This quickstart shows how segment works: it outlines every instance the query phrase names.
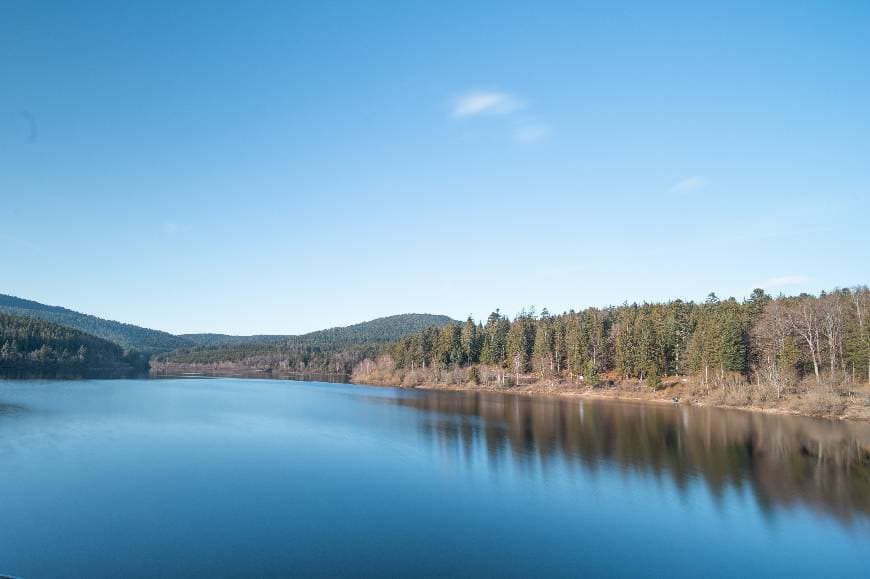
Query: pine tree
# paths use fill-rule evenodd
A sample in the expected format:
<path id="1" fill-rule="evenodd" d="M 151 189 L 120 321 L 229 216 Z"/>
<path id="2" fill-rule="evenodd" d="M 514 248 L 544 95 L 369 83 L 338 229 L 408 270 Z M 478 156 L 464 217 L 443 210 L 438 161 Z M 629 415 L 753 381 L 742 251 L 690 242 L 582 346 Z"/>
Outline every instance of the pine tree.
<path id="1" fill-rule="evenodd" d="M 634 377 L 640 375 L 641 371 L 637 330 L 636 326 L 638 314 L 638 304 L 625 304 L 618 313 L 615 331 L 615 354 L 616 370 L 625 378 Z"/>
<path id="2" fill-rule="evenodd" d="M 511 368 L 518 378 L 519 374 L 527 372 L 531 369 L 531 362 L 533 351 L 535 335 L 536 330 L 534 320 L 531 313 L 523 311 L 517 317 L 511 325 L 508 333 L 507 346 L 507 353 L 511 364 Z"/>
<path id="3" fill-rule="evenodd" d="M 587 350 L 582 332 L 581 320 L 579 315 L 571 312 L 566 323 L 566 339 L 567 361 L 568 370 L 573 378 L 575 376 L 583 375 L 587 361 Z"/>
<path id="4" fill-rule="evenodd" d="M 470 315 L 463 326 L 461 333 L 461 341 L 463 353 L 463 363 L 468 364 L 477 364 L 480 360 L 480 350 L 481 346 L 478 331 L 478 327 L 474 322 Z"/>
<path id="5" fill-rule="evenodd" d="M 446 369 L 452 367 L 456 367 L 462 364 L 463 354 L 463 350 L 461 340 L 461 328 L 459 324 L 451 323 L 440 328 L 436 345 L 436 358 L 440 367 Z"/>
<path id="6" fill-rule="evenodd" d="M 534 364 L 543 379 L 546 376 L 551 376 L 555 371 L 555 334 L 553 321 L 549 314 L 548 310 L 545 308 L 542 312 L 541 316 L 536 325 L 536 331 L 534 341 L 533 352 Z"/>

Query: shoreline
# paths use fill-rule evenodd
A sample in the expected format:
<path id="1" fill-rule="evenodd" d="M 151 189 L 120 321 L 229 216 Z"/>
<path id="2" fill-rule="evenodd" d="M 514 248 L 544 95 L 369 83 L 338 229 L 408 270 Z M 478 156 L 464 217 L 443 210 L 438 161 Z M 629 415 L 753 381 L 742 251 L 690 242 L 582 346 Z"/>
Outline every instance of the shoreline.
<path id="1" fill-rule="evenodd" d="M 287 372 L 257 372 L 221 371 L 217 368 L 201 369 L 197 371 L 177 372 L 153 371 L 137 378 L 158 379 L 185 378 L 221 378 L 264 379 L 294 381 L 316 381 L 405 390 L 424 390 L 450 392 L 473 392 L 493 394 L 504 394 L 534 398 L 577 398 L 662 405 L 737 410 L 762 414 L 802 417 L 835 421 L 870 422 L 870 406 L 859 404 L 847 404 L 843 413 L 810 412 L 803 409 L 774 404 L 769 405 L 724 403 L 713 399 L 694 397 L 681 390 L 670 387 L 655 391 L 642 389 L 630 390 L 620 386 L 579 388 L 561 384 L 536 383 L 517 386 L 478 385 L 435 382 L 426 382 L 413 386 L 404 386 L 374 379 L 370 377 L 340 374 L 326 374 Z M 793 404 L 803 399 L 800 394 L 781 399 L 782 404 Z M 33 380 L 64 380 L 77 381 L 83 378 L 33 378 Z M 20 378 L 8 378 L 0 381 L 16 382 L 29 380 Z"/>
<path id="2" fill-rule="evenodd" d="M 762 414 L 799 417 L 837 421 L 864 422 L 870 421 L 870 409 L 859 405 L 847 407 L 845 413 L 812 413 L 774 404 L 761 406 L 757 404 L 742 405 L 722 403 L 714 400 L 696 399 L 686 396 L 680 396 L 674 401 L 674 392 L 666 389 L 655 392 L 651 391 L 629 391 L 616 387 L 600 387 L 572 388 L 551 384 L 537 384 L 509 387 L 466 384 L 449 384 L 427 382 L 413 387 L 367 381 L 363 378 L 351 377 L 350 382 L 357 385 L 396 388 L 406 390 L 422 390 L 505 394 L 544 398 L 576 398 L 605 400 L 675 406 L 689 406 L 701 408 L 714 408 L 726 410 L 738 410 Z M 783 398 L 782 403 L 795 402 L 793 398 Z"/>
<path id="3" fill-rule="evenodd" d="M 270 379 L 283 380 L 306 380 L 326 382 L 340 382 L 351 383 L 351 378 L 350 374 L 303 372 L 269 368 L 246 368 L 230 365 L 161 364 L 157 365 L 152 365 L 147 376 L 151 378 L 197 377 Z"/>

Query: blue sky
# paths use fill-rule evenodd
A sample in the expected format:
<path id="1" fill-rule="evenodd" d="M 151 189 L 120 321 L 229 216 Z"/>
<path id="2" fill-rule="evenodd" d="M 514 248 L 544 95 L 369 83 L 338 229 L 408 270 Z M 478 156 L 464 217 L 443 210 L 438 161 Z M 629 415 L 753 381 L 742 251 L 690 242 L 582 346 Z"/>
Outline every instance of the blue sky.
<path id="1" fill-rule="evenodd" d="M 465 2 L 219 3 L 68 3 L 5 2 L 0 26 L 0 291 L 172 332 L 300 332 L 411 311 L 482 317 L 498 306 L 509 315 L 530 304 L 556 311 L 637 300 L 702 299 L 708 292 L 741 297 L 760 285 L 772 293 L 794 293 L 868 282 L 870 159 L 870 2 L 772 2 L 701 6 L 697 3 L 469 3 Z"/>

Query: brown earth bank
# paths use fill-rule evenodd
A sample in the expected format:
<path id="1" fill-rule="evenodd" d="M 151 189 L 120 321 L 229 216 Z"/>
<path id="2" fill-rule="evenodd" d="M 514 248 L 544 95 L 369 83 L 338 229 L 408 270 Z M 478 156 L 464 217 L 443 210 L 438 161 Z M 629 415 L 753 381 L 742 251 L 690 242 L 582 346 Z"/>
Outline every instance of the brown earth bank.
<path id="1" fill-rule="evenodd" d="M 819 386 L 813 383 L 803 382 L 779 391 L 761 384 L 753 384 L 732 375 L 705 384 L 696 377 L 665 377 L 658 388 L 651 388 L 645 381 L 620 379 L 612 376 L 605 376 L 595 385 L 586 384 L 578 380 L 556 379 L 545 379 L 533 374 L 513 374 L 497 368 L 480 367 L 473 374 L 471 369 L 397 371 L 381 361 L 364 361 L 353 372 L 350 381 L 358 384 L 423 389 L 506 393 L 534 396 L 580 397 L 639 401 L 663 404 L 683 404 L 832 419 L 870 421 L 870 387 L 866 384 L 841 384 L 835 387 Z"/>

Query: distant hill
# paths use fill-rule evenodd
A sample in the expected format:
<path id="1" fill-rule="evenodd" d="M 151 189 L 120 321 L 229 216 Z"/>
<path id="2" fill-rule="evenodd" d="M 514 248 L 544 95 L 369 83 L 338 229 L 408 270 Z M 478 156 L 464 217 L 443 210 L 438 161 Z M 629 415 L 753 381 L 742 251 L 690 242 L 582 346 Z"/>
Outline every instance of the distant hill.
<path id="1" fill-rule="evenodd" d="M 211 347 L 233 345 L 242 345 L 263 344 L 279 342 L 288 339 L 291 335 L 254 335 L 248 336 L 213 333 L 194 333 L 192 334 L 180 334 L 179 337 L 188 341 L 197 346 Z"/>
<path id="2" fill-rule="evenodd" d="M 375 342 L 382 343 L 395 341 L 407 335 L 418 332 L 429 326 L 439 327 L 455 321 L 448 316 L 428 314 L 418 314 L 410 313 L 378 318 L 373 320 L 343 327 L 337 327 L 313 332 L 289 338 L 291 344 L 322 345 L 326 346 L 359 344 Z"/>
<path id="3" fill-rule="evenodd" d="M 199 341 L 201 345 L 182 348 L 158 355 L 151 366 L 166 372 L 180 369 L 179 365 L 185 365 L 184 371 L 195 371 L 194 366 L 209 366 L 219 371 L 254 369 L 258 371 L 334 373 L 349 373 L 361 359 L 375 356 L 388 345 L 405 336 L 419 332 L 430 326 L 438 327 L 454 322 L 449 316 L 426 314 L 401 314 L 343 327 L 332 328 L 295 336 L 230 336 L 219 334 L 190 334 L 182 337 L 195 342 Z"/>
<path id="4" fill-rule="evenodd" d="M 0 294 L 0 312 L 21 316 L 27 316 L 70 327 L 114 343 L 126 349 L 135 350 L 147 355 L 169 351 L 177 348 L 193 346 L 194 342 L 165 332 L 105 319 L 56 306 L 51 306 L 12 296 Z"/>
<path id="5" fill-rule="evenodd" d="M 393 342 L 431 326 L 440 327 L 454 321 L 447 316 L 427 314 L 404 314 L 385 317 L 344 327 L 338 327 L 297 335 L 268 335 L 236 336 L 213 333 L 204 333 L 177 335 L 101 318 L 57 306 L 52 306 L 0 293 L 0 313 L 57 324 L 109 342 L 126 350 L 137 352 L 152 359 L 152 366 L 185 365 L 235 366 L 291 372 L 303 370 L 339 374 L 348 374 L 359 360 L 377 355 Z M 75 366 L 63 350 L 69 350 L 68 345 L 58 343 L 56 348 L 48 340 L 47 347 L 61 351 L 60 358 Z M 31 359 L 33 350 L 27 350 L 26 355 L 15 360 Z M 45 336 L 53 336 L 57 330 L 44 330 Z"/>
<path id="6" fill-rule="evenodd" d="M 29 316 L 16 316 L 0 312 L 0 378 L 118 378 L 145 374 L 148 370 L 148 361 L 137 352 L 126 352 L 118 345 L 75 329 Z"/>
<path id="7" fill-rule="evenodd" d="M 202 347 L 257 346 L 279 343 L 283 345 L 317 345 L 327 347 L 375 342 L 380 343 L 395 341 L 409 334 L 415 333 L 433 325 L 439 327 L 453 321 L 449 316 L 426 314 L 415 314 L 411 313 L 384 317 L 348 326 L 331 328 L 298 335 L 263 335 L 241 336 L 211 333 L 181 334 L 179 337 Z"/>

